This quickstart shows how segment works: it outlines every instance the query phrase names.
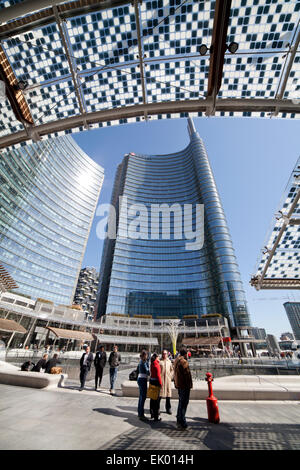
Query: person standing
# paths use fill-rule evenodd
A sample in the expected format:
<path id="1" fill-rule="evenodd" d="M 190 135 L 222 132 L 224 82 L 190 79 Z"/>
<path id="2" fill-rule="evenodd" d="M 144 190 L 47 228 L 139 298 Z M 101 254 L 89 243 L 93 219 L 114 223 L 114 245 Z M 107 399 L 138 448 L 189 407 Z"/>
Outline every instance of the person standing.
<path id="1" fill-rule="evenodd" d="M 95 356 L 94 362 L 95 370 L 95 390 L 97 390 L 98 384 L 98 380 L 99 382 L 99 386 L 100 388 L 101 384 L 103 374 L 103 370 L 106 364 L 107 360 L 107 356 L 103 346 L 101 345 Z"/>
<path id="2" fill-rule="evenodd" d="M 177 413 L 177 425 L 178 429 L 187 429 L 187 425 L 185 417 L 190 395 L 190 390 L 193 386 L 191 373 L 187 359 L 187 350 L 184 348 L 182 348 L 174 364 L 174 376 L 175 386 L 178 390 L 179 399 Z"/>
<path id="3" fill-rule="evenodd" d="M 86 346 L 85 352 L 82 356 L 80 360 L 80 381 L 81 385 L 79 391 L 81 391 L 84 389 L 85 383 L 88 373 L 90 370 L 93 360 L 93 355 L 90 351 L 90 347 Z"/>
<path id="4" fill-rule="evenodd" d="M 147 379 L 150 374 L 149 363 L 149 359 L 147 351 L 143 350 L 140 355 L 140 360 L 138 368 L 139 373 L 138 374 L 138 378 L 137 380 L 139 388 L 138 415 L 139 419 L 144 421 L 148 419 L 144 416 L 144 406 L 147 394 Z"/>
<path id="5" fill-rule="evenodd" d="M 118 351 L 118 346 L 115 345 L 109 357 L 110 373 L 110 394 L 113 395 L 114 393 L 114 388 L 117 377 L 118 368 L 121 362 L 121 356 L 119 352 Z"/>
<path id="6" fill-rule="evenodd" d="M 161 372 L 158 356 L 155 352 L 151 357 L 150 378 L 150 384 L 155 386 L 157 387 L 161 387 L 162 385 Z M 150 411 L 151 417 L 155 421 L 161 421 L 161 418 L 159 416 L 159 404 L 160 398 L 158 392 L 158 396 L 156 400 L 150 398 Z"/>
<path id="7" fill-rule="evenodd" d="M 162 358 L 160 362 L 161 373 L 162 385 L 160 393 L 160 399 L 165 397 L 166 401 L 166 411 L 168 414 L 172 414 L 171 409 L 171 398 L 172 394 L 171 389 L 171 384 L 173 376 L 173 366 L 168 356 L 168 353 L 165 349 L 162 353 Z"/>

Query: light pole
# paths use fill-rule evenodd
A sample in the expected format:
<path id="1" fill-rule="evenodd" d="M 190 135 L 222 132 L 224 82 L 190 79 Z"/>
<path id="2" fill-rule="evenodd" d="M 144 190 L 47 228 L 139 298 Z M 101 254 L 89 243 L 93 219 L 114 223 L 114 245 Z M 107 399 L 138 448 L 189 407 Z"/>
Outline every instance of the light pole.
<path id="1" fill-rule="evenodd" d="M 180 320 L 170 320 L 166 325 L 168 333 L 171 339 L 173 350 L 173 354 L 175 357 L 176 352 L 177 336 L 178 338 L 179 328 L 179 324 Z"/>

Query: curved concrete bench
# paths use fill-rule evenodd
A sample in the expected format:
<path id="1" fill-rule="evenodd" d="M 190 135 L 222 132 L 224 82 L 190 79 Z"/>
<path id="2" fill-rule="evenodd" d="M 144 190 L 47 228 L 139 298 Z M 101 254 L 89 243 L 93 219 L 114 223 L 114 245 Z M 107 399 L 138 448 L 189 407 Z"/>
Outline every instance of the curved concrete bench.
<path id="1" fill-rule="evenodd" d="M 35 388 L 48 388 L 46 389 L 53 388 L 61 387 L 64 385 L 64 381 L 68 376 L 65 374 L 49 374 L 38 372 L 30 372 L 22 371 L 17 367 L 7 363 L 0 361 L 0 383 L 2 384 Z"/>
<path id="2" fill-rule="evenodd" d="M 300 400 L 300 376 L 272 376 L 270 375 L 262 376 L 237 375 L 218 378 L 213 381 L 213 394 L 220 400 L 296 400 Z M 208 387 L 206 381 L 194 381 L 190 396 L 190 400 L 205 400 L 208 395 Z M 122 385 L 123 396 L 130 397 L 139 397 L 139 390 L 136 381 L 125 381 Z M 172 382 L 172 399 L 178 399 L 178 393 Z"/>

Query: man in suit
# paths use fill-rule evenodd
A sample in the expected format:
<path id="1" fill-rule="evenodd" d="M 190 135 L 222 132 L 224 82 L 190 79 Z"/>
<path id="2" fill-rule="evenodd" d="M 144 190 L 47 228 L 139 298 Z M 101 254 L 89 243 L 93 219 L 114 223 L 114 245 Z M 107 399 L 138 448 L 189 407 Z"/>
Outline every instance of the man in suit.
<path id="1" fill-rule="evenodd" d="M 52 358 L 48 360 L 45 366 L 45 373 L 49 373 L 50 375 L 52 367 L 54 367 L 58 366 L 56 365 L 61 363 L 58 358 L 58 354 L 55 353 Z"/>
<path id="2" fill-rule="evenodd" d="M 101 384 L 103 374 L 103 370 L 106 364 L 107 360 L 107 356 L 105 351 L 104 350 L 104 346 L 101 345 L 99 349 L 96 354 L 94 362 L 95 370 L 95 390 L 97 390 L 98 382 L 99 380 L 99 386 L 100 388 Z"/>
<path id="3" fill-rule="evenodd" d="M 84 388 L 87 375 L 90 370 L 93 360 L 93 355 L 90 351 L 90 347 L 86 346 L 85 352 L 82 356 L 80 360 L 80 380 L 81 386 L 79 390 L 81 392 Z"/>

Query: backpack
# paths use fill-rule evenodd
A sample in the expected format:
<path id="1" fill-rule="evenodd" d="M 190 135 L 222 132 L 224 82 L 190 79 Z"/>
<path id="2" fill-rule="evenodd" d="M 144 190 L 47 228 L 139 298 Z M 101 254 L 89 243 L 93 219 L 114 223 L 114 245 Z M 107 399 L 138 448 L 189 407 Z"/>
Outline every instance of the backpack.
<path id="1" fill-rule="evenodd" d="M 133 370 L 129 375 L 129 380 L 132 381 L 137 381 L 139 372 L 139 366 L 137 366 L 137 369 Z"/>

